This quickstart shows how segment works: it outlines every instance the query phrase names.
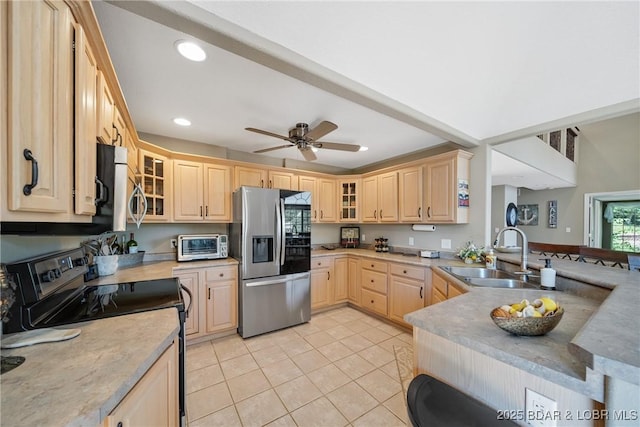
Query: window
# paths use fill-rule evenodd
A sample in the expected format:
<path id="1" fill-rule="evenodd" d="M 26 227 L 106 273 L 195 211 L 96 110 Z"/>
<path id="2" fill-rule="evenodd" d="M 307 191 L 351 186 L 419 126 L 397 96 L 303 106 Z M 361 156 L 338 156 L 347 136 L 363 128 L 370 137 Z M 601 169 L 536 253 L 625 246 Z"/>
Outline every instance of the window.
<path id="1" fill-rule="evenodd" d="M 640 252 L 640 190 L 603 193 L 593 193 L 585 194 L 585 235 L 584 244 L 593 247 L 623 251 Z"/>

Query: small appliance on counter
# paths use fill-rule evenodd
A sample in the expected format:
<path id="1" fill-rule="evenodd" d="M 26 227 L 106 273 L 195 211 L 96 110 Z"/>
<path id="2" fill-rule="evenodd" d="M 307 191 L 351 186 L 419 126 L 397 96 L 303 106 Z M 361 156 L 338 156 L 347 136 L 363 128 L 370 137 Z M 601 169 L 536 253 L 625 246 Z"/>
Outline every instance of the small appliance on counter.
<path id="1" fill-rule="evenodd" d="M 421 250 L 420 252 L 420 256 L 424 258 L 430 258 L 434 259 L 436 258 L 440 258 L 440 252 L 435 250 Z"/>
<path id="2" fill-rule="evenodd" d="M 219 259 L 228 257 L 228 239 L 227 235 L 215 234 L 204 234 L 200 235 L 178 235 L 177 242 L 177 261 L 181 262 L 183 261 L 206 260 Z"/>
<path id="3" fill-rule="evenodd" d="M 341 227 L 340 246 L 343 248 L 355 248 L 359 247 L 360 241 L 360 227 Z"/>

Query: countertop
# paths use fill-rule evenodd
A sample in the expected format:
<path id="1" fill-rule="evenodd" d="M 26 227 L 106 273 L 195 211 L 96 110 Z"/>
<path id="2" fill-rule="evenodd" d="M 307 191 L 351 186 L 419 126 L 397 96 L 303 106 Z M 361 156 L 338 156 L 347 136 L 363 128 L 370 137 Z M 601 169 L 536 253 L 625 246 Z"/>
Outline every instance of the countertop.
<path id="1" fill-rule="evenodd" d="M 113 275 L 103 276 L 88 282 L 89 285 L 103 285 L 130 282 L 144 280 L 151 280 L 174 277 L 174 271 L 214 267 L 218 267 L 238 265 L 238 261 L 232 258 L 227 258 L 223 259 L 200 261 L 178 262 L 174 259 L 170 260 L 157 260 L 145 261 L 141 264 L 118 269 Z"/>
<path id="2" fill-rule="evenodd" d="M 67 329 L 82 329 L 79 336 L 67 341 L 40 344 L 9 350 L 2 350 L 2 355 L 24 356 L 26 360 L 22 365 L 2 375 L 1 411 L 0 426 L 98 426 L 169 346 L 180 331 L 178 317 L 175 308 L 169 308 L 69 325 Z"/>

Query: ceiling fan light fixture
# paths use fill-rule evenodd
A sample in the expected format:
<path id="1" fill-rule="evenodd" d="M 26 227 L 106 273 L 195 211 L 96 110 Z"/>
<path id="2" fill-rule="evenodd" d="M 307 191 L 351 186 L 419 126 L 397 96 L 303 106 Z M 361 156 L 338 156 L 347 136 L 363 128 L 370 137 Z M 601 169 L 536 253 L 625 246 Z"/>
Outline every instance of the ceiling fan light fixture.
<path id="1" fill-rule="evenodd" d="M 319 149 L 317 147 L 313 146 L 311 146 L 311 150 L 315 153 L 319 151 Z"/>
<path id="2" fill-rule="evenodd" d="M 175 46 L 177 50 L 181 55 L 190 60 L 197 62 L 203 62 L 206 58 L 206 53 L 201 47 L 194 43 L 189 41 L 181 40 L 175 41 Z"/>
<path id="3" fill-rule="evenodd" d="M 188 119 L 180 117 L 176 117 L 178 118 L 174 118 L 173 121 L 174 123 L 180 126 L 184 126 L 184 127 L 192 125 L 191 124 L 191 123 Z"/>
<path id="4" fill-rule="evenodd" d="M 368 147 L 364 146 L 360 146 L 359 150 L 357 151 L 367 151 L 368 149 Z"/>

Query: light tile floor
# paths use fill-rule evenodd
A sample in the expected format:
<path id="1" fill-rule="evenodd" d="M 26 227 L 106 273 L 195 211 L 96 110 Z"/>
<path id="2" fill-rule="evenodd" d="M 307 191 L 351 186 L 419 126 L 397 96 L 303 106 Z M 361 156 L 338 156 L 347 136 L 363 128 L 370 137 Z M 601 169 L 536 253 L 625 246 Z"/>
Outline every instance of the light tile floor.
<path id="1" fill-rule="evenodd" d="M 403 394 L 394 354 L 394 346 L 412 347 L 412 335 L 406 331 L 383 322 L 352 308 L 342 307 L 314 315 L 309 323 L 247 339 L 235 335 L 201 343 L 187 347 L 187 414 L 190 427 L 209 426 L 319 426 L 323 427 L 356 426 L 406 426 L 408 422 Z"/>

